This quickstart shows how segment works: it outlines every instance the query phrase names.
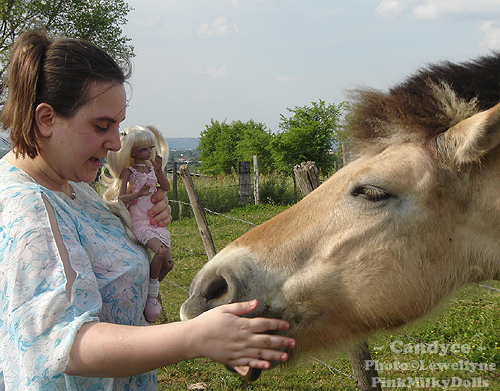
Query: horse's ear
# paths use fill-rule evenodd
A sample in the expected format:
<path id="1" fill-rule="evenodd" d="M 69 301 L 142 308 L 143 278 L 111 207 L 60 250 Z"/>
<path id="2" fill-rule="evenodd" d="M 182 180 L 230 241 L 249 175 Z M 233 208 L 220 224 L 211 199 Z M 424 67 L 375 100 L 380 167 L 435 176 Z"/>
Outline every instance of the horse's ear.
<path id="1" fill-rule="evenodd" d="M 474 115 L 459 123 L 437 137 L 436 142 L 438 153 L 453 161 L 458 165 L 466 164 L 478 161 L 492 149 L 500 144 L 500 103 L 492 108 Z"/>

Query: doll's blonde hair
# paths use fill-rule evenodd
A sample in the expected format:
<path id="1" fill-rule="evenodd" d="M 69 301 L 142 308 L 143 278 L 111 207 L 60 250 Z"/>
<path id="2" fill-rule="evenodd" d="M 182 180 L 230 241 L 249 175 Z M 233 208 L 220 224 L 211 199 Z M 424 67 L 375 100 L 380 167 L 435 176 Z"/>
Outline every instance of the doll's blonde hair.
<path id="1" fill-rule="evenodd" d="M 152 126 L 143 126 L 137 125 L 125 129 L 122 133 L 121 140 L 121 148 L 118 152 L 109 151 L 107 155 L 107 163 L 101 173 L 100 182 L 108 188 L 103 195 L 106 200 L 111 201 L 117 201 L 119 190 L 119 181 L 122 171 L 135 163 L 131 155 L 132 149 L 137 146 L 154 145 L 155 147 L 151 156 L 152 162 L 158 154 L 162 159 L 162 171 L 167 163 L 169 152 L 168 145 L 162 133 L 156 128 Z M 148 161 L 147 165 L 152 165 Z"/>

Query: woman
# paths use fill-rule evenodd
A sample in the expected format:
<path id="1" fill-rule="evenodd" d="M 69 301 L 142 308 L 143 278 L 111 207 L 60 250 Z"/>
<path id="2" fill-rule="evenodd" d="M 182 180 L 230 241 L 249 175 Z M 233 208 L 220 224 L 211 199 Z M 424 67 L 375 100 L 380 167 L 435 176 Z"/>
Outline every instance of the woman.
<path id="1" fill-rule="evenodd" d="M 239 303 L 217 308 L 189 321 L 146 327 L 143 310 L 147 297 L 149 258 L 145 249 L 128 236 L 122 221 L 109 211 L 103 202 L 86 183 L 94 179 L 103 159 L 109 151 L 120 149 L 119 126 L 126 112 L 125 73 L 106 53 L 94 46 L 79 40 L 62 40 L 51 42 L 43 32 L 29 32 L 19 37 L 14 46 L 7 83 L 8 96 L 1 117 L 3 128 L 10 130 L 13 150 L 0 161 L 0 231 L 2 236 L 0 258 L 0 329 L 2 362 L 0 381 L 0 389 L 13 390 L 156 390 L 156 368 L 190 358 L 207 357 L 228 365 L 246 365 L 258 368 L 269 368 L 269 360 L 285 361 L 288 355 L 273 348 L 294 347 L 295 342 L 289 338 L 259 334 L 270 330 L 286 330 L 289 324 L 280 320 L 238 317 L 255 310 L 257 302 Z M 160 205 L 152 213 L 160 213 L 152 222 L 166 224 L 165 206 Z"/>

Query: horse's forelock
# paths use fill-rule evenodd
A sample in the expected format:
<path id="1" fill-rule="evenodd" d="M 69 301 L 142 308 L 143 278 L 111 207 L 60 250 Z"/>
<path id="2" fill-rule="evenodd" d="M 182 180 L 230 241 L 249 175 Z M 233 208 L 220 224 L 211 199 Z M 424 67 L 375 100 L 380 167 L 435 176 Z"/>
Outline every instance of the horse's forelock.
<path id="1" fill-rule="evenodd" d="M 461 64 L 443 63 L 429 66 L 386 92 L 367 88 L 351 91 L 350 95 L 354 108 L 350 122 L 349 130 L 358 150 L 362 152 L 365 148 L 376 149 L 383 149 L 392 144 L 406 141 L 425 142 L 481 110 L 488 109 L 500 101 L 500 52 L 473 62 Z"/>

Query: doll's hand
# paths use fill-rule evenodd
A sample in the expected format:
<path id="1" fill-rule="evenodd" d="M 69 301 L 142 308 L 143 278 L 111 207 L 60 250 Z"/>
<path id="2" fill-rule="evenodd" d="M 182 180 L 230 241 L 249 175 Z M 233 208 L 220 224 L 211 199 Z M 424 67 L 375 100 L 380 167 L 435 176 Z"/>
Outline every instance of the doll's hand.
<path id="1" fill-rule="evenodd" d="M 150 187 L 146 184 L 144 184 L 136 193 L 140 196 L 146 196 L 146 195 L 150 194 Z"/>
<path id="2" fill-rule="evenodd" d="M 152 161 L 152 165 L 154 166 L 155 170 L 161 170 L 162 168 L 162 160 L 161 156 L 157 155 L 156 156 L 154 161 Z"/>

